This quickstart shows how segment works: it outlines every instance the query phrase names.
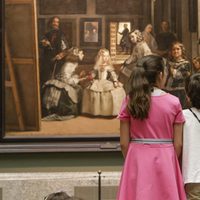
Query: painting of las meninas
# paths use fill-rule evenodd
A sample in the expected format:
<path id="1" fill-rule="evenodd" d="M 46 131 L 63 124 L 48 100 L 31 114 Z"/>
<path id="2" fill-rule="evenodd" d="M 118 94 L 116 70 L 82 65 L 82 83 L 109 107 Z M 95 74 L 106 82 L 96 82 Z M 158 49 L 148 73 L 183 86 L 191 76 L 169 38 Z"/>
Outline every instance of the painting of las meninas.
<path id="1" fill-rule="evenodd" d="M 94 139 L 94 141 L 109 138 L 119 139 L 119 122 L 117 118 L 123 100 L 127 94 L 125 86 L 128 77 L 122 77 L 124 71 L 130 73 L 140 57 L 144 57 L 144 52 L 162 55 L 167 61 L 172 42 L 178 41 L 184 44 L 188 61 L 199 54 L 199 4 L 194 0 L 185 1 L 147 0 L 97 0 L 91 1 L 81 0 L 65 1 L 61 0 L 57 1 L 35 0 L 24 1 L 12 0 L 4 0 L 1 14 L 4 16 L 1 30 L 3 46 L 2 59 L 2 72 L 4 80 L 2 86 L 4 92 L 2 96 L 3 120 L 2 140 L 24 138 L 28 139 L 33 138 L 57 138 L 61 137 L 67 139 Z M 142 51 L 138 46 L 146 46 Z"/>

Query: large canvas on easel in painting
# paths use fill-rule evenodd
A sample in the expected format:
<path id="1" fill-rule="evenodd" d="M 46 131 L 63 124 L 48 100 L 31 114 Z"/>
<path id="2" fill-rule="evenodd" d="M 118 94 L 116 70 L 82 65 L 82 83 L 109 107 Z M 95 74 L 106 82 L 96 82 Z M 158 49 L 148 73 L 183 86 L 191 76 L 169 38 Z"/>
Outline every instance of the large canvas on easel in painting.
<path id="1" fill-rule="evenodd" d="M 26 3 L 15 0 L 17 1 L 6 1 L 5 4 L 5 62 L 5 70 L 4 68 L 5 76 L 5 126 L 6 130 L 10 129 L 17 130 L 39 130 L 40 126 L 39 92 L 38 83 L 38 73 L 37 36 L 35 33 L 36 29 L 35 25 L 36 19 L 34 13 L 34 8 L 35 6 L 33 2 L 27 1 Z"/>

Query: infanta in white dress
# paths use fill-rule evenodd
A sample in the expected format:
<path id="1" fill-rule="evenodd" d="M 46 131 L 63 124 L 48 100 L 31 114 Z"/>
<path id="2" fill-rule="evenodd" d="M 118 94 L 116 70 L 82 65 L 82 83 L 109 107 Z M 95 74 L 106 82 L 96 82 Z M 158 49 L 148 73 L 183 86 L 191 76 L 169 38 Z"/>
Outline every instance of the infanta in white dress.
<path id="1" fill-rule="evenodd" d="M 91 82 L 89 86 L 85 88 L 83 92 L 82 107 L 82 113 L 85 113 L 90 114 L 96 116 L 116 116 L 119 112 L 123 99 L 125 96 L 125 92 L 122 85 L 117 79 L 117 75 L 114 70 L 113 66 L 109 65 L 103 65 L 105 66 L 95 67 L 94 69 L 90 74 L 90 78 Z"/>

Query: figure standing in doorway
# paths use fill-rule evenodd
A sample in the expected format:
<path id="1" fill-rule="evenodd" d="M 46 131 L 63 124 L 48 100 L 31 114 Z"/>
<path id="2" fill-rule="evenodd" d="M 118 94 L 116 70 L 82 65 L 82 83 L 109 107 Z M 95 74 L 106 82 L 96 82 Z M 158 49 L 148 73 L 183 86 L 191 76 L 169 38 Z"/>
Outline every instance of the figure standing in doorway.
<path id="1" fill-rule="evenodd" d="M 124 28 L 122 32 L 118 32 L 121 36 L 122 34 L 122 37 L 120 41 L 120 45 L 122 52 L 129 53 L 130 48 L 131 46 L 129 36 L 129 32 L 128 25 L 126 24 L 124 24 Z"/>

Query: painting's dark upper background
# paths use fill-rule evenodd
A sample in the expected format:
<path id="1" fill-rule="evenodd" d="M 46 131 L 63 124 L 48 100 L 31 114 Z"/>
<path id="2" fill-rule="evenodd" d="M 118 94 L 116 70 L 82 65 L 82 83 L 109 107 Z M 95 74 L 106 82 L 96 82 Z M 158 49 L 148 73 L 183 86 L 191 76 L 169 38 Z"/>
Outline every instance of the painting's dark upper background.
<path id="1" fill-rule="evenodd" d="M 135 14 L 142 14 L 142 1 L 134 0 L 96 0 L 96 13 L 99 14 L 111 15 L 112 14 L 119 15 L 123 14 L 127 15 L 130 14 L 130 15 L 134 13 Z"/>
<path id="2" fill-rule="evenodd" d="M 40 0 L 39 3 L 40 8 L 39 10 L 40 14 L 45 15 L 58 14 L 56 15 L 63 14 L 87 14 L 87 0 Z M 130 0 L 96 0 L 96 14 L 110 15 L 115 14 L 113 15 L 117 15 L 126 14 L 124 15 L 133 14 L 142 14 L 142 2 L 144 1 Z"/>
<path id="3" fill-rule="evenodd" d="M 46 15 L 55 14 L 57 15 L 62 14 L 86 14 L 87 8 L 87 1 L 85 0 L 41 0 L 40 2 L 39 0 L 40 10 L 40 14 Z"/>

